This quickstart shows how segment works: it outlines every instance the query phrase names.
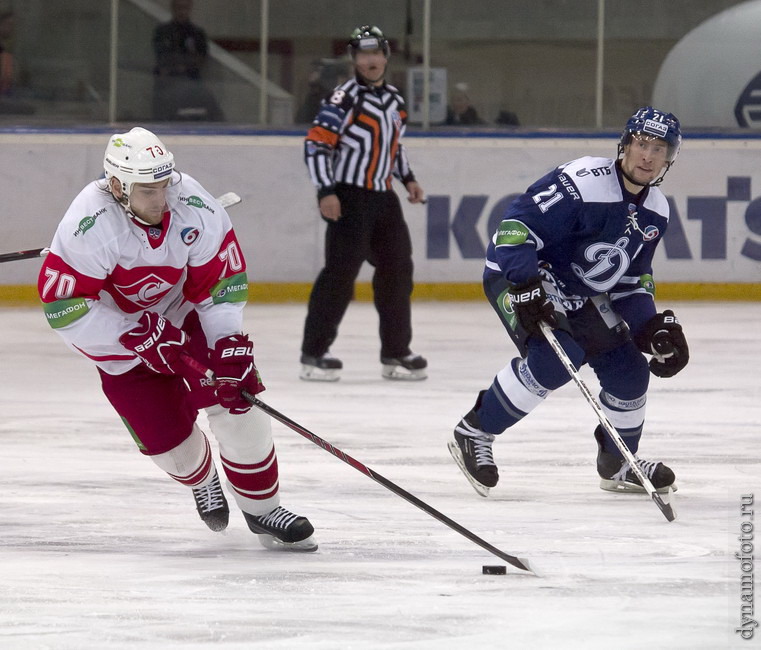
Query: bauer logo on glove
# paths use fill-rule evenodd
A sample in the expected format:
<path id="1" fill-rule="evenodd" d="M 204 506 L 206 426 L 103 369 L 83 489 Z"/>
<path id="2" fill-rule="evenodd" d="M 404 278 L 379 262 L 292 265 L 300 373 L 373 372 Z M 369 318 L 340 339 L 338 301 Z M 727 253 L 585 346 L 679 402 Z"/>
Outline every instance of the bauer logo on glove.
<path id="1" fill-rule="evenodd" d="M 216 393 L 220 404 L 234 414 L 241 414 L 247 412 L 251 406 L 250 402 L 242 395 L 244 391 L 250 395 L 255 395 L 265 390 L 258 371 L 254 363 L 253 346 L 247 335 L 237 334 L 219 339 L 210 355 L 210 365 L 216 377 Z"/>
<path id="2" fill-rule="evenodd" d="M 137 326 L 120 336 L 119 341 L 124 347 L 133 352 L 141 359 L 146 366 L 155 372 L 168 375 L 179 374 L 185 369 L 181 358 L 182 352 L 187 352 L 186 348 L 189 339 L 185 333 L 159 314 L 155 312 L 148 311 L 143 313 L 138 321 Z"/>

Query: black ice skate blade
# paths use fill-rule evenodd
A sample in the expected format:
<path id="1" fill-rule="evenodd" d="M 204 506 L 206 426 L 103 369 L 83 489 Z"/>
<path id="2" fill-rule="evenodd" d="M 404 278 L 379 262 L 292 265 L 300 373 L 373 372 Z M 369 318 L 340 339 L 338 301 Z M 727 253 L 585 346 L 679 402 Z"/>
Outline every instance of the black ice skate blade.
<path id="1" fill-rule="evenodd" d="M 639 484 L 628 481 L 617 481 L 610 479 L 600 478 L 600 488 L 605 491 L 626 494 L 645 494 L 646 490 Z M 669 495 L 679 489 L 675 483 L 670 486 L 656 489 L 656 493 Z"/>

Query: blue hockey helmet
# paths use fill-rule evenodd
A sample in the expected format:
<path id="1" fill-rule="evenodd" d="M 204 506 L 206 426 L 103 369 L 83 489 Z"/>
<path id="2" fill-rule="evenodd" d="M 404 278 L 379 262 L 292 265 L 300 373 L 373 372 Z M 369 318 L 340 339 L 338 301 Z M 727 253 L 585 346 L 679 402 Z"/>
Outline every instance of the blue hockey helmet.
<path id="1" fill-rule="evenodd" d="M 376 26 L 363 25 L 353 30 L 348 43 L 348 51 L 353 59 L 358 51 L 380 49 L 387 59 L 390 53 L 389 43 L 380 28 Z"/>
<path id="2" fill-rule="evenodd" d="M 618 146 L 618 157 L 622 155 L 625 147 L 629 144 L 635 135 L 657 138 L 663 140 L 667 143 L 666 168 L 653 185 L 659 185 L 665 174 L 674 162 L 679 152 L 682 140 L 680 123 L 677 117 L 671 113 L 667 113 L 649 106 L 645 106 L 638 109 L 628 120 L 621 135 Z"/>

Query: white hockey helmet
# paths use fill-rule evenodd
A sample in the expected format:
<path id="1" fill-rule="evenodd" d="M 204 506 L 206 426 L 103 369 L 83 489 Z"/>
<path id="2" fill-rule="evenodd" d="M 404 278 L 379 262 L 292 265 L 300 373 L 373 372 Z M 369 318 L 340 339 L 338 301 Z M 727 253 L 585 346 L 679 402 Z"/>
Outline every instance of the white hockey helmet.
<path id="1" fill-rule="evenodd" d="M 155 183 L 170 177 L 174 168 L 174 158 L 172 154 L 155 134 L 141 127 L 136 127 L 125 133 L 112 135 L 105 152 L 104 163 L 105 174 L 107 179 L 114 177 L 121 181 L 123 193 L 128 197 L 133 183 Z"/>

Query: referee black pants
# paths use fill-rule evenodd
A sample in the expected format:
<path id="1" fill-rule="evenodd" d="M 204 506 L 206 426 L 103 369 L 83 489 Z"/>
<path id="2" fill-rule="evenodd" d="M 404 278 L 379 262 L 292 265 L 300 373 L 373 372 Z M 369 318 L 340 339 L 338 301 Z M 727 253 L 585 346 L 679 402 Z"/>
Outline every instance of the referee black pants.
<path id="1" fill-rule="evenodd" d="M 337 336 L 340 323 L 353 296 L 355 279 L 366 260 L 375 267 L 372 282 L 374 301 L 379 317 L 380 353 L 382 357 L 400 357 L 409 354 L 412 334 L 410 301 L 413 285 L 413 269 L 411 240 L 398 197 L 393 191 L 379 192 L 348 185 L 338 184 L 336 193 L 341 203 L 341 218 L 336 221 L 324 220 L 328 223 L 325 238 L 325 265 L 314 283 L 310 297 L 304 331 L 302 354 L 321 357 L 327 351 Z"/>

